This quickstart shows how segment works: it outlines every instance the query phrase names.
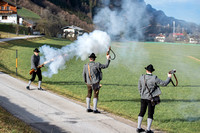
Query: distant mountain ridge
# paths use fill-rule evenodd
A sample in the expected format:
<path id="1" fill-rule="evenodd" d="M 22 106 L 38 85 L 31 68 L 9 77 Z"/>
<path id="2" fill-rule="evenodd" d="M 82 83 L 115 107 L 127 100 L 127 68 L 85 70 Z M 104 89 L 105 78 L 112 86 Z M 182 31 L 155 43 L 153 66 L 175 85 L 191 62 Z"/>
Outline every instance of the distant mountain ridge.
<path id="1" fill-rule="evenodd" d="M 95 29 L 94 28 L 92 22 L 92 16 L 94 16 L 96 12 L 95 12 L 97 8 L 101 7 L 101 1 L 103 0 L 16 0 L 17 4 L 22 7 L 24 7 L 36 13 L 41 16 L 43 20 L 46 16 L 46 19 L 52 19 L 52 22 L 56 22 L 57 20 L 57 24 L 61 25 L 60 27 L 68 25 L 75 25 L 87 30 L 87 31 L 91 31 Z M 156 33 L 154 34 L 163 33 L 168 33 L 166 34 L 172 33 L 173 21 L 175 22 L 176 26 L 176 31 L 179 32 L 183 32 L 192 33 L 197 29 L 198 25 L 194 23 L 191 23 L 171 17 L 166 16 L 166 15 L 163 11 L 154 9 L 151 5 L 145 3 L 144 0 L 136 0 L 134 1 L 139 2 L 146 5 L 146 11 L 149 17 L 149 27 L 145 29 L 145 34 L 151 34 Z M 121 0 L 110 0 L 111 5 L 110 6 L 112 9 L 115 5 L 117 9 L 120 5 L 119 4 Z M 16 1 L 14 0 L 9 0 L 14 3 Z"/>
<path id="2" fill-rule="evenodd" d="M 199 25 L 198 25 L 194 23 L 189 22 L 182 20 L 177 19 L 173 17 L 168 17 L 163 11 L 154 9 L 150 4 L 147 4 L 146 9 L 150 17 L 150 24 L 165 27 L 164 29 L 167 30 L 167 28 L 170 28 L 170 32 L 172 33 L 173 22 L 175 22 L 175 28 L 176 32 L 177 32 L 181 33 L 179 32 L 194 33 L 198 28 L 199 30 Z M 157 33 L 154 28 L 154 30 L 150 31 L 152 33 Z M 158 28 L 157 29 L 159 32 Z M 160 29 L 162 29 L 161 27 Z"/>

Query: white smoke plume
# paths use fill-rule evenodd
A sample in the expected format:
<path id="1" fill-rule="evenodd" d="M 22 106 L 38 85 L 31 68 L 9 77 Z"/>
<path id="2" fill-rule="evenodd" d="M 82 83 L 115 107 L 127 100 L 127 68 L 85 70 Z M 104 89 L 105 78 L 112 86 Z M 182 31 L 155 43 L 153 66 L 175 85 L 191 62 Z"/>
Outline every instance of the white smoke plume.
<path id="1" fill-rule="evenodd" d="M 74 42 L 61 48 L 61 49 L 54 48 L 47 45 L 44 45 L 41 47 L 39 49 L 42 55 L 41 60 L 45 60 L 47 64 L 45 66 L 49 67 L 47 72 L 43 72 L 43 75 L 46 77 L 50 77 L 54 74 L 57 74 L 59 69 L 61 69 L 65 68 L 65 62 L 75 57 L 78 59 L 79 57 L 81 60 L 85 60 L 88 56 L 89 54 L 93 53 L 97 54 L 106 52 L 110 46 L 111 40 L 108 34 L 105 32 L 97 30 L 96 30 L 89 34 L 86 33 L 82 36 L 78 37 L 77 41 Z"/>
<path id="2" fill-rule="evenodd" d="M 43 73 L 44 77 L 45 76 L 51 77 L 53 74 L 57 74 L 59 69 L 65 68 L 65 62 L 75 57 L 77 58 L 81 58 L 81 60 L 85 60 L 88 56 L 90 54 L 93 52 L 97 54 L 106 52 L 111 43 L 111 39 L 114 40 L 119 40 L 137 41 L 143 37 L 143 27 L 148 25 L 148 18 L 145 14 L 145 9 L 146 5 L 143 0 L 102 0 L 102 6 L 98 10 L 94 18 L 94 24 L 96 25 L 96 29 L 100 29 L 92 32 L 93 33 L 87 34 L 87 33 L 80 37 L 73 43 L 69 45 L 65 46 L 60 49 L 53 48 L 45 45 L 40 48 L 41 54 L 43 54 L 42 59 L 46 61 L 52 60 L 46 66 L 48 67 L 48 71 Z M 126 58 L 128 50 L 131 53 L 135 53 L 136 46 L 132 45 L 126 49 L 123 49 L 117 57 Z M 130 64 L 135 61 L 131 59 L 129 54 Z M 138 64 L 140 63 L 134 62 Z M 111 5 L 114 4 L 114 6 Z"/>
<path id="3" fill-rule="evenodd" d="M 103 8 L 98 9 L 97 15 L 94 18 L 94 23 L 98 29 L 105 31 L 110 35 L 112 39 L 117 40 L 123 40 L 136 41 L 143 38 L 143 33 L 144 27 L 146 27 L 149 23 L 149 19 L 147 15 L 146 14 L 146 5 L 144 1 L 142 0 L 102 0 L 102 4 Z"/>
<path id="4" fill-rule="evenodd" d="M 144 39 L 144 34 L 145 28 L 149 26 L 149 17 L 146 11 L 146 3 L 142 0 L 102 0 L 101 8 L 97 9 L 97 13 L 94 17 L 94 23 L 97 29 L 99 29 L 107 32 L 110 36 L 112 40 L 113 41 L 122 42 L 124 43 L 113 43 L 118 46 L 111 47 L 115 50 L 117 56 L 116 60 L 111 63 L 116 65 L 115 66 L 120 63 L 121 64 L 125 64 L 127 69 L 128 69 L 132 72 L 134 68 L 141 67 L 142 62 L 140 58 L 138 57 L 145 57 L 142 61 L 148 60 L 148 52 L 144 49 L 142 45 L 137 44 L 138 40 Z"/>

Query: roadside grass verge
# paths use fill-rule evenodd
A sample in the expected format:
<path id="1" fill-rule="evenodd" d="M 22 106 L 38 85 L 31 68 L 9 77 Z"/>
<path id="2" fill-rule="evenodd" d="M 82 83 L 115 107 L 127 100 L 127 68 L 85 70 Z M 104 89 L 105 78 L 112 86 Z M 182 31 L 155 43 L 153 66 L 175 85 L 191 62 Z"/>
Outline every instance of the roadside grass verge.
<path id="1" fill-rule="evenodd" d="M 15 117 L 11 114 L 1 107 L 0 108 L 0 132 L 3 133 L 37 133 L 37 132 L 25 123 L 20 120 L 19 119 Z"/>
<path id="2" fill-rule="evenodd" d="M 153 64 L 155 68 L 154 74 L 164 81 L 167 77 L 167 72 L 172 69 L 177 69 L 177 77 L 179 81 L 178 87 L 174 87 L 170 84 L 166 87 L 161 87 L 162 92 L 161 99 L 161 104 L 156 106 L 153 124 L 153 128 L 158 129 L 172 133 L 180 133 L 184 132 L 189 133 L 194 133 L 199 132 L 200 128 L 200 85 L 199 81 L 200 77 L 199 61 L 191 59 L 187 56 L 191 56 L 200 59 L 200 46 L 196 46 L 169 44 L 156 43 L 130 42 L 125 43 L 113 42 L 112 48 L 116 53 L 117 56 L 116 60 L 112 61 L 108 69 L 103 70 L 103 79 L 101 83 L 103 86 L 100 91 L 98 107 L 107 111 L 127 118 L 133 121 L 137 121 L 140 105 L 140 98 L 138 90 L 138 80 L 141 75 L 146 73 L 144 67 L 150 64 Z M 18 77 L 27 80 L 27 84 L 30 77 L 29 73 L 30 67 L 30 59 L 33 52 L 34 48 L 39 47 L 45 44 L 58 48 L 71 43 L 72 42 L 60 39 L 36 38 L 38 39 L 19 40 L 2 43 L 0 43 L 0 67 L 3 71 L 15 76 L 15 50 L 17 49 L 19 54 L 18 57 Z M 83 65 L 89 62 L 87 61 L 89 60 L 83 61 L 74 58 L 66 63 L 66 69 L 60 70 L 58 74 L 54 75 L 50 78 L 43 77 L 43 82 L 42 86 L 47 89 L 57 93 L 77 100 L 85 103 L 85 99 L 87 94 L 87 90 L 86 86 L 83 82 L 82 75 Z M 105 55 L 97 55 L 96 61 L 103 63 L 106 61 Z M 142 124 L 146 124 L 147 114 L 146 114 Z M 42 68 L 42 72 L 46 70 L 46 68 Z"/>
<path id="3" fill-rule="evenodd" d="M 23 35 L 17 35 L 13 33 L 5 32 L 1 32 L 0 30 L 0 39 L 3 38 L 9 38 L 16 37 L 25 36 Z"/>

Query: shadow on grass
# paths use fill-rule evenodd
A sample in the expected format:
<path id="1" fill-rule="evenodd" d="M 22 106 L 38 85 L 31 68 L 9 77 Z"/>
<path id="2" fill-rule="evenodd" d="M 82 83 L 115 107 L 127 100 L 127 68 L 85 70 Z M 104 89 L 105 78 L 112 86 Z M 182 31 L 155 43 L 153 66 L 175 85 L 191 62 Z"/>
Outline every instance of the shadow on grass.
<path id="1" fill-rule="evenodd" d="M 0 64 L 1 72 L 8 74 L 15 74 L 15 72 L 14 72 L 9 69 L 4 65 L 1 63 Z"/>
<path id="2" fill-rule="evenodd" d="M 28 39 L 23 39 L 11 41 L 5 42 L 7 43 L 6 46 L 4 44 L 0 45 L 1 48 L 10 49 L 14 46 L 24 47 L 33 48 L 33 49 L 44 45 L 50 45 L 52 47 L 60 48 L 64 46 L 62 45 L 58 45 L 51 43 L 46 43 L 42 44 L 40 43 L 32 42 L 32 40 L 38 41 L 39 40 L 44 40 L 47 38 L 30 38 Z M 67 41 L 66 44 L 67 46 Z"/>
<path id="3" fill-rule="evenodd" d="M 200 87 L 200 85 L 184 85 L 180 86 L 177 87 L 184 87 L 182 88 L 187 87 Z"/>
<path id="4" fill-rule="evenodd" d="M 81 81 L 54 81 L 56 82 L 52 81 L 43 81 L 43 83 L 49 84 L 53 85 L 51 84 L 57 85 L 55 84 L 60 85 L 85 85 L 85 83 Z M 122 87 L 127 86 L 134 87 L 138 85 L 136 85 L 122 84 L 101 84 L 104 86 L 121 86 Z"/>
<path id="5" fill-rule="evenodd" d="M 105 100 L 100 100 L 103 102 L 140 102 L 141 99 L 112 99 L 108 100 L 103 101 Z"/>
<path id="6" fill-rule="evenodd" d="M 137 87 L 139 85 L 127 84 L 104 84 L 102 85 L 109 86 L 123 86 L 121 87 L 125 86 L 132 87 Z"/>
<path id="7" fill-rule="evenodd" d="M 165 119 L 159 121 L 163 122 L 195 122 L 200 121 L 200 117 L 187 117 L 185 118 L 179 118 L 169 119 Z"/>
<path id="8" fill-rule="evenodd" d="M 188 103 L 192 102 L 190 103 L 195 102 L 200 102 L 200 99 L 196 100 L 192 100 L 178 99 L 161 99 L 161 103 L 164 102 L 168 102 L 166 103 L 171 102 L 190 102 Z M 131 102 L 129 101 L 134 102 L 140 102 L 140 99 L 112 99 L 104 101 L 102 99 L 102 102 Z"/>
<path id="9" fill-rule="evenodd" d="M 9 69 L 4 65 L 0 63 L 0 71 L 4 73 L 14 75 L 12 74 L 16 75 L 16 71 L 13 71 Z M 18 72 L 17 76 L 25 80 L 30 80 L 26 78 L 22 75 L 21 76 Z"/>
<path id="10" fill-rule="evenodd" d="M 196 102 L 200 102 L 200 99 L 195 100 L 189 99 L 161 99 L 161 102 L 190 102 L 188 103 Z"/>
<path id="11" fill-rule="evenodd" d="M 50 124 L 49 122 L 44 122 L 46 121 L 37 116 L 31 113 L 27 112 L 27 109 L 26 109 L 15 104 L 9 101 L 9 99 L 5 97 L 1 96 L 0 97 L 0 106 L 1 106 L 7 110 L 12 112 L 9 113 L 11 113 L 27 122 L 29 125 L 35 128 L 41 132 L 50 132 L 63 133 L 67 131 L 65 131 L 59 127 L 55 125 Z M 14 121 L 10 121 L 6 119 L 1 119 L 1 122 L 3 122 L 7 125 L 8 125 L 12 126 L 17 124 Z"/>
<path id="12" fill-rule="evenodd" d="M 54 85 L 85 85 L 84 82 L 78 81 L 54 81 L 56 82 L 52 81 L 44 81 L 42 82 L 47 84 Z"/>

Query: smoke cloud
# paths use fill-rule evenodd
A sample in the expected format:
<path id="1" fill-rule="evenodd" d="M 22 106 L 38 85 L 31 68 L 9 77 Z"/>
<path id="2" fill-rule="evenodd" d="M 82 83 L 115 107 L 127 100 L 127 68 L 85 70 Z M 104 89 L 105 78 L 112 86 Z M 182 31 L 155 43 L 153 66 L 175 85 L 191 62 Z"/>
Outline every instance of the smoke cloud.
<path id="1" fill-rule="evenodd" d="M 148 17 L 144 14 L 146 14 L 146 3 L 142 0 L 102 0 L 101 3 L 100 8 L 98 8 L 96 14 L 93 19 L 95 26 L 97 30 L 96 30 L 89 34 L 85 33 L 84 35 L 80 37 L 73 43 L 69 45 L 65 46 L 60 49 L 55 48 L 45 45 L 39 48 L 42 55 L 42 60 L 47 61 L 52 60 L 46 66 L 48 67 L 48 71 L 43 73 L 44 76 L 50 77 L 54 74 L 57 74 L 59 69 L 65 68 L 65 62 L 75 57 L 85 61 L 89 54 L 93 53 L 97 54 L 106 52 L 111 44 L 111 40 L 128 41 L 133 41 L 135 42 L 129 42 L 130 45 L 126 48 L 121 49 L 119 53 L 117 57 L 119 60 L 115 62 L 118 62 L 129 55 L 130 62 L 129 65 L 134 63 L 139 65 L 140 63 L 130 59 L 131 55 L 126 53 L 136 53 L 135 49 L 136 45 L 133 44 L 137 41 L 143 38 L 143 27 L 148 25 Z M 119 51 L 117 48 L 116 51 Z"/>
<path id="2" fill-rule="evenodd" d="M 136 41 L 139 39 L 143 38 L 143 27 L 147 26 L 149 22 L 148 16 L 146 14 L 146 5 L 144 1 L 142 0 L 110 0 L 103 0 L 102 3 L 102 7 L 104 8 L 97 9 L 97 14 L 94 18 L 94 23 L 96 26 L 96 28 L 105 31 L 111 36 L 112 40 L 127 40 L 131 41 L 132 40 Z"/>
<path id="3" fill-rule="evenodd" d="M 143 61 L 148 60 L 148 52 L 144 49 L 142 45 L 139 45 L 137 42 L 145 37 L 142 35 L 144 34 L 145 26 L 146 28 L 149 24 L 149 17 L 146 12 L 146 5 L 144 1 L 142 0 L 102 0 L 101 7 L 102 8 L 96 9 L 97 13 L 94 17 L 94 23 L 97 29 L 105 31 L 109 34 L 113 42 L 114 41 L 119 41 L 116 43 L 114 43 L 114 48 L 112 45 L 112 49 L 114 49 L 117 55 L 117 56 L 116 60 L 112 62 L 112 64 L 114 63 L 116 67 L 118 64 L 122 64 L 126 65 L 126 68 L 133 72 L 133 68 L 140 67 L 140 66 L 142 62 L 140 58 L 141 57 L 146 57 L 142 59 Z M 117 43 L 120 42 L 122 43 Z"/>
<path id="4" fill-rule="evenodd" d="M 81 60 L 85 60 L 88 56 L 88 55 L 92 53 L 92 52 L 96 54 L 103 53 L 107 51 L 110 45 L 111 41 L 111 40 L 108 34 L 105 32 L 97 30 L 96 30 L 89 34 L 86 33 L 82 36 L 78 37 L 77 41 L 74 42 L 69 45 L 65 46 L 60 49 L 54 48 L 47 45 L 43 45 L 43 46 L 39 48 L 43 56 L 41 58 L 41 62 L 42 60 L 47 62 L 46 66 L 48 67 L 48 71 L 47 72 L 43 72 L 43 75 L 46 77 L 50 77 L 54 74 L 57 74 L 59 69 L 64 69 L 65 67 L 65 63 L 71 59 L 75 57 L 78 59 L 79 57 Z"/>

